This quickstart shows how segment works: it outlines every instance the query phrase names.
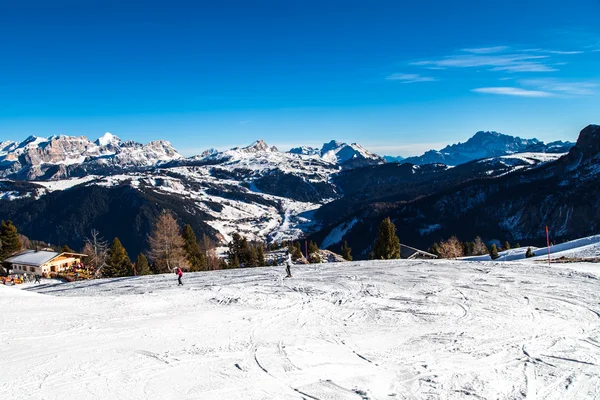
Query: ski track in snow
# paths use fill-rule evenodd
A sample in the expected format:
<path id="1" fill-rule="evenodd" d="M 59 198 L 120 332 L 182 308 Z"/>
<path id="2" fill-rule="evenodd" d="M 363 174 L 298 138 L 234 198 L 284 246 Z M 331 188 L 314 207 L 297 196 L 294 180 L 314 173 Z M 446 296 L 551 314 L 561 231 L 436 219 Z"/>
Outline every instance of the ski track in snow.
<path id="1" fill-rule="evenodd" d="M 2 354 L 0 358 L 0 391 L 2 399 L 323 399 L 588 399 L 600 398 L 600 281 L 587 264 L 569 264 L 569 268 L 554 268 L 530 263 L 438 261 L 373 261 L 293 267 L 294 279 L 283 279 L 283 267 L 232 270 L 185 274 L 183 288 L 177 287 L 175 275 L 167 275 L 17 287 L 0 287 Z"/>

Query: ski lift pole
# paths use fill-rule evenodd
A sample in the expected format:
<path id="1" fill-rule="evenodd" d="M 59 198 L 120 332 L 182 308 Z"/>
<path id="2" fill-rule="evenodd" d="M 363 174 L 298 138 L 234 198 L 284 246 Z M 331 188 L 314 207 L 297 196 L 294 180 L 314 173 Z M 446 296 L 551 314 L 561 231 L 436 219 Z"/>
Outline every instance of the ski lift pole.
<path id="1" fill-rule="evenodd" d="M 548 261 L 549 267 L 551 262 L 550 255 L 550 247 L 549 234 L 549 230 L 547 225 L 546 227 L 547 244 L 548 252 Z"/>

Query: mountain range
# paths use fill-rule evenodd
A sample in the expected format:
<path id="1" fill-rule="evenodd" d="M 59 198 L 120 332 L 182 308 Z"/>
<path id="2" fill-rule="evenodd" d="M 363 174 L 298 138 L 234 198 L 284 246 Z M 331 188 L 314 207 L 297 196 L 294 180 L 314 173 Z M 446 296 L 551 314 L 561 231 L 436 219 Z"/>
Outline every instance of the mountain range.
<path id="1" fill-rule="evenodd" d="M 325 227 L 311 237 L 324 247 L 339 248 L 342 239 L 350 242 L 357 258 L 366 258 L 372 246 L 381 219 L 389 216 L 396 224 L 401 241 L 410 245 L 425 248 L 437 241 L 456 235 L 462 240 L 470 240 L 480 235 L 486 242 L 507 240 L 524 244 L 541 245 L 545 239 L 545 226 L 549 227 L 552 241 L 560 241 L 600 233 L 600 212 L 597 206 L 600 200 L 600 125 L 590 125 L 581 131 L 577 142 L 567 154 L 527 153 L 474 161 L 450 168 L 436 164 L 418 166 L 411 164 L 397 165 L 396 170 L 387 165 L 345 172 L 336 177 L 335 182 L 347 196 L 321 207 L 315 217 Z M 351 182 L 362 182 L 362 186 L 352 194 L 348 188 Z"/>
<path id="2" fill-rule="evenodd" d="M 495 132 L 484 131 L 480 131 L 464 143 L 460 143 L 449 145 L 440 150 L 431 150 L 418 157 L 409 157 L 398 161 L 402 163 L 408 163 L 418 165 L 436 163 L 454 166 L 475 160 L 511 154 L 522 153 L 566 153 L 575 144 L 571 142 L 556 141 L 546 144 L 542 141 L 535 139 L 523 139 Z"/>
<path id="3" fill-rule="evenodd" d="M 0 219 L 12 219 L 22 232 L 31 238 L 79 248 L 93 227 L 109 239 L 118 236 L 130 252 L 136 253 L 147 248 L 146 238 L 162 208 L 175 211 L 180 223 L 190 223 L 198 236 L 205 235 L 222 244 L 228 243 L 233 232 L 241 233 L 253 240 L 279 241 L 309 236 L 325 247 L 336 248 L 342 239 L 348 240 L 357 258 L 366 257 L 377 218 L 383 216 L 376 210 L 385 210 L 396 217 L 405 243 L 425 247 L 448 232 L 464 229 L 447 221 L 447 217 L 414 225 L 414 231 L 403 219 L 416 221 L 423 211 L 412 207 L 413 216 L 398 213 L 397 209 L 441 193 L 454 193 L 464 187 L 482 181 L 499 182 L 534 171 L 540 173 L 561 160 L 563 154 L 550 152 L 573 146 L 562 142 L 546 145 L 535 139 L 507 139 L 507 135 L 479 133 L 466 143 L 447 147 L 447 154 L 477 155 L 464 149 L 476 142 L 486 143 L 485 148 L 496 155 L 451 167 L 438 163 L 424 165 L 389 163 L 355 143 L 326 142 L 321 148 L 298 147 L 284 153 L 260 140 L 248 146 L 222 151 L 211 149 L 192 157 L 182 157 L 167 141 L 156 141 L 145 145 L 120 139 L 108 133 L 93 142 L 83 137 L 55 136 L 46 139 L 31 137 L 20 143 L 6 142 L 0 144 L 0 190 Z M 506 232 L 480 226 L 478 234 L 491 240 Z M 514 153 L 525 148 L 530 153 Z M 429 228 L 431 235 L 419 233 Z"/>

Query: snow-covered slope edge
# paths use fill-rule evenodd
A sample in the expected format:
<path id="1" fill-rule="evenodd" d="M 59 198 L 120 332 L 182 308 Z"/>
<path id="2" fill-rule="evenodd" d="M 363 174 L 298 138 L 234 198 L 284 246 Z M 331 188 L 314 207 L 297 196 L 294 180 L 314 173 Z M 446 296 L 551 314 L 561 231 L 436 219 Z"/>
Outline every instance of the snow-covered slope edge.
<path id="1" fill-rule="evenodd" d="M 0 375 L 3 399 L 14 400 L 31 397 L 68 399 L 99 398 L 157 399 L 190 397 L 208 399 L 320 398 L 369 399 L 406 398 L 417 399 L 500 398 L 571 398 L 600 396 L 600 337 L 597 312 L 600 301 L 597 280 L 589 274 L 523 263 L 377 261 L 293 267 L 293 279 L 282 279 L 282 268 L 244 269 L 184 274 L 184 288 L 177 288 L 174 276 L 166 275 L 30 287 L 41 295 L 23 296 L 20 289 L 0 286 L 4 340 L 2 358 L 12 373 Z M 16 384 L 14 376 L 28 376 Z"/>

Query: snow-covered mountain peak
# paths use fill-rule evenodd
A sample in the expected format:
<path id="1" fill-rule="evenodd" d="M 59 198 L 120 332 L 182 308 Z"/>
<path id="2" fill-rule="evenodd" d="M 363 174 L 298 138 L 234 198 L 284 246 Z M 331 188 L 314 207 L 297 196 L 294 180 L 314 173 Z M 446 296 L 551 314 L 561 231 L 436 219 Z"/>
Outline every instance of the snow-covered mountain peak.
<path id="1" fill-rule="evenodd" d="M 342 143 L 335 140 L 331 140 L 331 141 L 324 144 L 323 145 L 321 149 L 321 155 L 323 155 L 331 151 L 339 150 L 339 148 L 346 145 L 345 143 Z"/>
<path id="2" fill-rule="evenodd" d="M 250 145 L 241 149 L 241 151 L 243 151 L 247 153 L 266 152 L 276 152 L 278 151 L 276 147 L 275 146 L 271 147 L 263 140 L 261 139 L 256 141 Z"/>
<path id="3" fill-rule="evenodd" d="M 321 151 L 321 156 L 324 160 L 335 163 L 344 164 L 351 162 L 354 164 L 380 164 L 385 162 L 385 160 L 379 156 L 369 152 L 360 145 L 356 143 L 349 144 L 338 142 L 333 140 L 328 143 L 324 144 Z"/>
<path id="4" fill-rule="evenodd" d="M 106 132 L 106 133 L 95 141 L 95 144 L 102 147 L 107 146 L 111 144 L 117 144 L 121 142 L 120 138 L 114 135 L 109 132 Z"/>
<path id="5" fill-rule="evenodd" d="M 18 147 L 20 148 L 29 147 L 34 147 L 42 143 L 44 143 L 48 141 L 48 139 L 40 137 L 33 135 L 28 136 L 23 142 L 20 143 Z"/>
<path id="6" fill-rule="evenodd" d="M 179 159 L 183 158 L 171 144 L 169 141 L 163 140 L 158 140 L 149 143 L 143 147 L 144 152 L 146 157 L 151 160 L 170 161 Z"/>

